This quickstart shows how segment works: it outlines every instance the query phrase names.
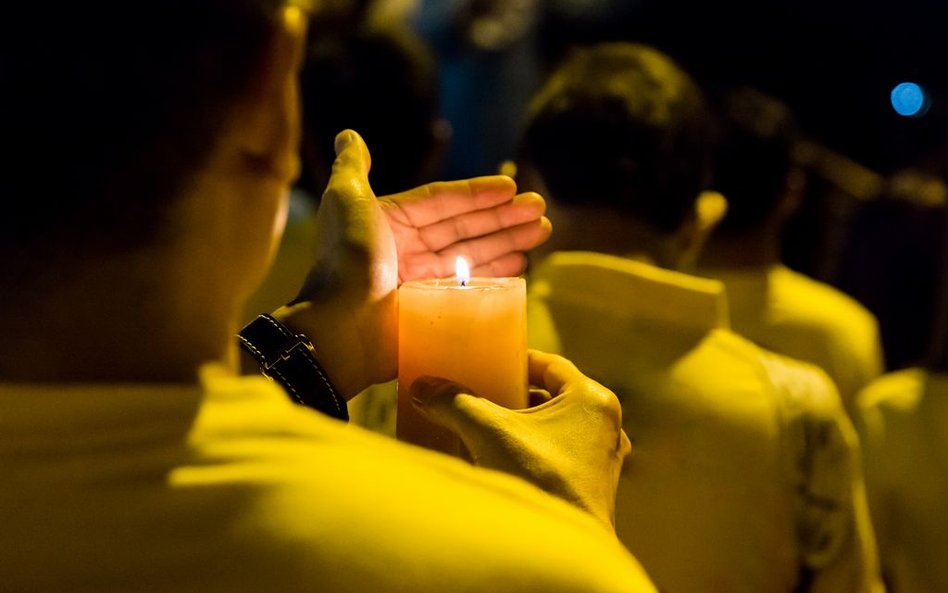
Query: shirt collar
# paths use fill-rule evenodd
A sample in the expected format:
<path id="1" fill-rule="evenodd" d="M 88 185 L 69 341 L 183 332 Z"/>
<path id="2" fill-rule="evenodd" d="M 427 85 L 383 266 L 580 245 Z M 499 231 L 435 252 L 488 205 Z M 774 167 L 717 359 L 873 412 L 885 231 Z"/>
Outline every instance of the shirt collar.
<path id="1" fill-rule="evenodd" d="M 71 447 L 98 447 L 147 441 L 168 440 L 182 441 L 194 425 L 199 411 L 209 391 L 237 399 L 248 393 L 258 397 L 280 398 L 263 377 L 239 377 L 217 364 L 207 364 L 201 368 L 199 381 L 193 384 L 138 384 L 78 383 L 74 384 L 0 383 L 0 452 L 55 447 L 67 444 Z"/>
<path id="2" fill-rule="evenodd" d="M 610 315 L 657 324 L 707 331 L 730 326 L 724 285 L 719 281 L 701 278 L 616 256 L 591 252 L 569 251 L 553 253 L 538 266 L 532 275 L 531 296 L 552 302 L 569 303 L 591 311 L 601 311 Z M 622 307 L 616 307 L 615 302 L 622 302 Z"/>

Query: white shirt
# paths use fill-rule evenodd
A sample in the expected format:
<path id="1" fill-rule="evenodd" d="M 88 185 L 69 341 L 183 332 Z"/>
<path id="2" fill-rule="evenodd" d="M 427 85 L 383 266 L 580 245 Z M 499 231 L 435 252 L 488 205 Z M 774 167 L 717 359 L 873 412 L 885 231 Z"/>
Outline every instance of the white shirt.
<path id="1" fill-rule="evenodd" d="M 879 546 L 883 572 L 894 593 L 932 593 L 948 590 L 948 444 L 948 375 L 931 373 L 918 369 L 910 369 L 883 376 L 859 394 L 857 424 L 864 447 L 864 461 L 870 505 L 874 525 L 879 536 Z"/>
<path id="2" fill-rule="evenodd" d="M 722 284 L 617 257 L 589 252 L 558 252 L 536 267 L 528 293 L 529 341 L 534 348 L 557 350 L 619 395 L 633 451 L 620 480 L 616 514 L 619 535 L 664 593 L 821 591 L 828 593 L 880 591 L 874 546 L 857 455 L 859 446 L 832 384 L 819 369 L 767 353 L 727 329 L 727 305 Z"/>
<path id="3" fill-rule="evenodd" d="M 86 385 L 0 385 L 0 590 L 13 593 L 41 591 L 98 592 L 411 592 L 486 591 L 509 592 L 654 592 L 638 565 L 618 541 L 590 516 L 518 479 L 368 433 L 291 404 L 283 392 L 263 378 L 235 378 L 213 368 L 205 371 L 202 386 Z"/>
<path id="4" fill-rule="evenodd" d="M 702 270 L 702 275 L 722 281 L 726 287 L 732 327 L 734 331 L 769 350 L 817 365 L 827 372 L 837 386 L 846 409 L 851 411 L 856 392 L 882 373 L 884 364 L 877 321 L 871 313 L 856 301 L 833 287 L 793 271 L 781 265 L 773 266 Z"/>

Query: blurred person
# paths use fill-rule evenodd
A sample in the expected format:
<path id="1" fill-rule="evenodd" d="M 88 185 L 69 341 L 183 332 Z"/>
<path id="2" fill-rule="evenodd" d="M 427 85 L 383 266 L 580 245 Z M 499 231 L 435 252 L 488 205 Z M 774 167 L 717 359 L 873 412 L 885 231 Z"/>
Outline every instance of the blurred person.
<path id="1" fill-rule="evenodd" d="M 0 135 L 9 155 L 2 163 L 4 215 L 0 220 L 0 466 L 5 474 L 0 494 L 0 580 L 5 591 L 655 591 L 611 530 L 614 487 L 628 447 L 615 396 L 556 355 L 530 354 L 531 380 L 553 397 L 524 413 L 499 409 L 473 395 L 450 393 L 435 379 L 420 380 L 413 393 L 422 412 L 458 430 L 481 465 L 505 470 L 521 479 L 383 439 L 292 403 L 284 391 L 258 374 L 256 354 L 264 354 L 272 376 L 290 360 L 324 370 L 323 385 L 305 393 L 333 403 L 395 373 L 395 287 L 401 279 L 443 274 L 461 252 L 484 274 L 515 274 L 524 267 L 523 252 L 550 234 L 540 197 L 516 194 L 512 180 L 496 177 L 432 185 L 376 200 L 368 182 L 370 156 L 361 138 L 350 130 L 337 136 L 334 171 L 318 211 L 315 266 L 296 300 L 261 322 L 294 333 L 285 343 L 316 348 L 268 348 L 245 328 L 239 338 L 255 356 L 242 357 L 255 376 L 239 377 L 235 334 L 243 301 L 264 274 L 285 215 L 288 189 L 298 169 L 297 75 L 306 30 L 301 12 L 276 0 L 173 1 L 145 4 L 90 2 L 21 3 L 9 8 L 0 27 Z M 530 480 L 573 504 L 555 498 L 523 480 Z M 58 175 L 42 175 L 56 162 Z"/>
<path id="2" fill-rule="evenodd" d="M 944 511 L 944 503 L 948 498 L 948 433 L 944 430 L 948 417 L 948 302 L 945 296 L 947 286 L 943 255 L 940 311 L 937 318 L 931 355 L 924 364 L 888 374 L 875 381 L 858 394 L 856 424 L 863 444 L 865 473 L 873 525 L 878 535 L 881 566 L 889 591 L 896 593 L 918 593 L 948 590 L 948 571 L 943 560 L 948 556 L 948 518 Z"/>
<path id="3" fill-rule="evenodd" d="M 545 4 L 539 0 L 417 0 L 411 19 L 413 28 L 431 44 L 438 57 L 442 112 L 452 129 L 452 141 L 443 164 L 442 175 L 451 178 L 466 177 L 496 170 L 500 163 L 513 157 L 519 129 L 527 103 L 539 83 L 541 65 L 536 45 L 537 30 Z"/>
<path id="4" fill-rule="evenodd" d="M 948 442 L 944 428 L 948 416 L 948 375 L 944 366 L 931 368 L 914 367 L 885 375 L 872 383 L 859 394 L 856 425 L 863 445 L 866 482 L 874 528 L 878 536 L 881 566 L 888 590 L 897 593 L 923 593 L 948 590 L 948 571 L 943 560 L 948 556 L 948 524 L 943 506 L 948 494 Z"/>
<path id="5" fill-rule="evenodd" d="M 437 64 L 430 48 L 404 24 L 392 23 L 384 27 L 371 27 L 354 22 L 354 30 L 339 31 L 310 40 L 301 78 L 303 105 L 303 188 L 318 196 L 327 182 L 333 158 L 333 140 L 340 129 L 357 129 L 372 149 L 376 162 L 370 174 L 371 185 L 381 194 L 394 193 L 435 179 L 451 129 L 439 115 Z"/>
<path id="6" fill-rule="evenodd" d="M 732 329 L 769 350 L 815 364 L 827 372 L 836 384 L 846 408 L 850 410 L 857 391 L 882 373 L 884 363 L 877 321 L 869 311 L 852 298 L 833 287 L 787 268 L 781 262 L 780 244 L 782 227 L 795 211 L 801 199 L 805 174 L 793 166 L 792 157 L 797 135 L 793 116 L 782 103 L 750 89 L 737 89 L 726 94 L 721 101 L 721 128 L 714 169 L 714 186 L 728 201 L 727 212 L 708 240 L 700 260 L 700 274 L 722 281 L 726 287 Z"/>
<path id="7" fill-rule="evenodd" d="M 820 369 L 767 352 L 729 330 L 725 292 L 721 283 L 682 273 L 693 263 L 703 239 L 723 213 L 723 197 L 707 191 L 711 154 L 711 115 L 700 90 L 667 56 L 642 45 L 615 43 L 576 51 L 551 77 L 532 104 L 520 158 L 521 185 L 533 183 L 547 193 L 557 232 L 550 242 L 553 252 L 531 270 L 528 317 L 530 345 L 562 353 L 619 395 L 633 454 L 623 467 L 616 507 L 617 532 L 663 592 L 672 593 L 727 592 L 881 592 L 858 458 L 858 443 L 832 383 Z"/>

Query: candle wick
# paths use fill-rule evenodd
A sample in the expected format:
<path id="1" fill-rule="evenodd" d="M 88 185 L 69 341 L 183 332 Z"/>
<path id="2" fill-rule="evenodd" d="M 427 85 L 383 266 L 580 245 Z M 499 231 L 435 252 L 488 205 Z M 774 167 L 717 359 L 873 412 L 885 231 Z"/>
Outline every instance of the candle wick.
<path id="1" fill-rule="evenodd" d="M 460 279 L 460 284 L 462 287 L 466 287 L 467 283 L 467 281 L 466 279 L 462 279 L 461 281 Z"/>

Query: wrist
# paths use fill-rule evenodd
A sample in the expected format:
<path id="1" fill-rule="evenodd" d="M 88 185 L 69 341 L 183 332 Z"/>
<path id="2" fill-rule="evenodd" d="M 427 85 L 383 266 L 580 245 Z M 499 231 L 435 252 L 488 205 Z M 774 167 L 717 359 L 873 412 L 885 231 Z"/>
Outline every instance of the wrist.
<path id="1" fill-rule="evenodd" d="M 271 316 L 265 314 L 259 316 L 245 326 L 236 336 L 241 349 L 255 360 L 261 373 L 281 386 L 293 401 L 337 419 L 348 421 L 349 417 L 346 401 L 332 382 L 318 360 L 316 350 L 311 340 L 304 334 L 295 332 Z"/>
<path id="2" fill-rule="evenodd" d="M 346 400 L 350 400 L 367 387 L 378 380 L 374 378 L 371 369 L 372 354 L 362 342 L 356 321 L 344 311 L 334 311 L 332 307 L 316 306 L 307 301 L 281 307 L 272 316 L 285 325 L 293 332 L 306 335 L 317 346 L 319 362 L 338 391 Z"/>

